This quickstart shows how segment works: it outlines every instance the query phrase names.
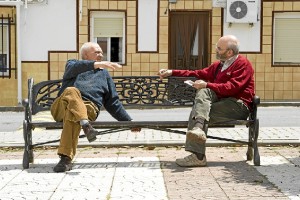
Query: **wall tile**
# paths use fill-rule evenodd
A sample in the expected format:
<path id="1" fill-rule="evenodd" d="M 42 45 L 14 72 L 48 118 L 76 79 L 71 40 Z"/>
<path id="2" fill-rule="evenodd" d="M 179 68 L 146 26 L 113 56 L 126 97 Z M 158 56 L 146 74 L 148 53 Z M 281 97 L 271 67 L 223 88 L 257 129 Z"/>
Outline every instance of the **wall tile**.
<path id="1" fill-rule="evenodd" d="M 264 81 L 256 81 L 255 86 L 256 91 L 264 91 L 265 89 L 265 85 Z"/>
<path id="2" fill-rule="evenodd" d="M 113 10 L 118 8 L 118 2 L 116 1 L 109 1 L 109 9 Z"/>
<path id="3" fill-rule="evenodd" d="M 284 82 L 284 89 L 285 91 L 289 91 L 293 90 L 293 84 L 292 83 L 294 82 L 288 81 L 290 82 L 285 81 L 287 82 Z"/>
<path id="4" fill-rule="evenodd" d="M 264 82 L 265 80 L 265 73 L 258 72 L 256 73 L 255 74 L 255 80 L 259 82 Z"/>
<path id="5" fill-rule="evenodd" d="M 293 10 L 293 2 L 284 2 L 283 9 L 287 11 L 290 10 L 290 11 Z"/>
<path id="6" fill-rule="evenodd" d="M 143 63 L 147 62 L 148 64 L 150 61 L 150 54 L 148 53 L 144 53 L 142 54 L 141 55 L 141 62 Z"/>
<path id="7" fill-rule="evenodd" d="M 265 82 L 265 90 L 268 91 L 273 91 L 274 89 L 274 82 L 273 82 L 267 81 L 269 82 Z"/>
<path id="8" fill-rule="evenodd" d="M 280 100 L 284 99 L 284 91 L 274 91 L 274 100 Z"/>
<path id="9" fill-rule="evenodd" d="M 300 91 L 300 81 L 298 78 L 298 81 L 293 82 L 293 91 Z"/>
<path id="10" fill-rule="evenodd" d="M 292 92 L 293 98 L 294 99 L 299 100 L 300 98 L 300 91 L 294 91 Z"/>
<path id="11" fill-rule="evenodd" d="M 284 91 L 283 94 L 284 92 L 283 97 L 285 100 L 292 100 L 293 98 L 293 92 L 291 91 Z"/>
<path id="12" fill-rule="evenodd" d="M 274 100 L 274 92 L 272 91 L 265 91 L 264 94 L 265 95 L 264 99 L 267 100 Z"/>
<path id="13" fill-rule="evenodd" d="M 274 90 L 276 91 L 280 91 L 284 90 L 284 83 L 281 81 L 277 81 L 279 82 L 274 82 Z"/>
<path id="14" fill-rule="evenodd" d="M 100 9 L 108 9 L 109 5 L 108 1 L 100 1 Z"/>
<path id="15" fill-rule="evenodd" d="M 150 54 L 150 62 L 158 62 L 159 59 L 158 54 Z"/>

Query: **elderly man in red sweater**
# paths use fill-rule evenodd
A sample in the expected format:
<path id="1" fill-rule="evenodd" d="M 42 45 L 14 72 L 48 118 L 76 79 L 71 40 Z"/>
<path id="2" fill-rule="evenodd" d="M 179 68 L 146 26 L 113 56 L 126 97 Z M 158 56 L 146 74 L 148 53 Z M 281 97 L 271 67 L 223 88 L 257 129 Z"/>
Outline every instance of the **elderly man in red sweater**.
<path id="1" fill-rule="evenodd" d="M 212 123 L 226 121 L 230 120 L 247 119 L 250 107 L 254 94 L 254 71 L 251 64 L 248 59 L 241 55 L 239 55 L 239 41 L 234 35 L 227 35 L 220 38 L 216 45 L 216 57 L 218 60 L 205 69 L 191 71 L 189 70 L 179 70 L 161 69 L 159 73 L 160 77 L 163 78 L 170 76 L 193 77 L 199 79 L 192 83 L 192 87 L 197 89 L 193 107 L 190 115 L 186 139 L 185 150 L 190 152 L 193 154 L 180 159 L 176 159 L 176 163 L 180 166 L 185 167 L 198 167 L 207 165 L 205 150 L 206 135 L 204 131 L 204 125 L 205 121 Z"/>

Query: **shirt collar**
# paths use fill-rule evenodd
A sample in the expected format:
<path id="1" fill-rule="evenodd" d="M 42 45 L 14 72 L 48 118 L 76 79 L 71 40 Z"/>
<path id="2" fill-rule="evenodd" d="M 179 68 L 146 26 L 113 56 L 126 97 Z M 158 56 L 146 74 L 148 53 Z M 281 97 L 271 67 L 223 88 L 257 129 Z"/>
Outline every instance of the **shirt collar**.
<path id="1" fill-rule="evenodd" d="M 232 57 L 228 59 L 224 62 L 222 67 L 221 70 L 222 71 L 226 70 L 238 57 L 238 55 L 234 55 L 236 56 L 232 56 Z"/>

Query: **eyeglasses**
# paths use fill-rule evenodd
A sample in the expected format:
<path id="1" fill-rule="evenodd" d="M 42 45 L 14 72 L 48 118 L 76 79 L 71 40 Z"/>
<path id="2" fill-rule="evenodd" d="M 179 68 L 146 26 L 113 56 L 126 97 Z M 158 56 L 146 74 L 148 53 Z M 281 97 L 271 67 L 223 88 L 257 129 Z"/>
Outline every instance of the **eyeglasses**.
<path id="1" fill-rule="evenodd" d="M 226 48 L 228 49 L 222 49 L 220 46 L 219 48 L 217 44 L 216 43 L 215 47 L 219 52 L 222 51 L 228 51 L 230 49 Z"/>
<path id="2" fill-rule="evenodd" d="M 92 53 L 98 54 L 102 54 L 104 53 L 100 51 L 96 51 Z"/>

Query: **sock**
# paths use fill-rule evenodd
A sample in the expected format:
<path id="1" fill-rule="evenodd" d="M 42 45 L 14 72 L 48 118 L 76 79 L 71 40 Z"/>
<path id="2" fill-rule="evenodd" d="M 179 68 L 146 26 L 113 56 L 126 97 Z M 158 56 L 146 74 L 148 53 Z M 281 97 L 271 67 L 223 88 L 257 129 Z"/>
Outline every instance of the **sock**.
<path id="1" fill-rule="evenodd" d="M 87 120 L 80 120 L 80 125 L 82 126 L 89 123 L 89 121 Z"/>
<path id="2" fill-rule="evenodd" d="M 72 159 L 68 156 L 63 154 L 57 154 L 61 157 L 66 157 L 70 159 Z"/>
<path id="3" fill-rule="evenodd" d="M 204 156 L 204 154 L 198 153 L 194 153 L 197 157 L 199 160 L 203 160 Z"/>
<path id="4" fill-rule="evenodd" d="M 204 119 L 200 117 L 201 118 L 196 118 L 195 120 L 196 122 L 194 127 L 198 127 L 202 129 L 202 131 L 204 127 L 204 123 L 205 119 Z"/>

